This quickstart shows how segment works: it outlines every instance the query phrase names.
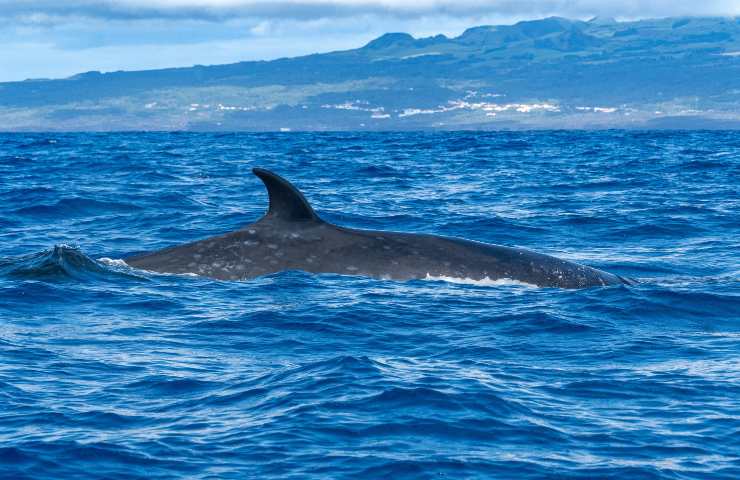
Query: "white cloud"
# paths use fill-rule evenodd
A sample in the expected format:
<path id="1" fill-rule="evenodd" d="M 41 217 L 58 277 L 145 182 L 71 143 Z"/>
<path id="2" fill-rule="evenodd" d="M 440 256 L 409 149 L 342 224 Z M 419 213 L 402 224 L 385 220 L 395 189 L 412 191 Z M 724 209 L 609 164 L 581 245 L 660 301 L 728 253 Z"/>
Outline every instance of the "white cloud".
<path id="1" fill-rule="evenodd" d="M 648 1 L 624 0 L 343 0 L 0 0 L 0 81 L 17 80 L 34 77 L 61 77 L 88 70 L 108 71 L 224 63 L 255 59 L 266 59 L 357 47 L 386 32 L 407 32 L 417 37 L 441 34 L 456 36 L 470 26 L 504 24 L 554 15 L 584 19 L 597 15 L 626 19 L 689 15 L 740 15 L 740 0 L 658 0 Z"/>
<path id="2" fill-rule="evenodd" d="M 81 0 L 34 0 L 18 1 L 0 0 L 0 17 L 22 19 L 29 22 L 47 22 L 67 16 L 129 20 L 159 18 L 190 18 L 217 21 L 240 17 L 284 19 L 288 18 L 303 19 L 331 18 L 370 14 L 405 18 L 434 15 L 453 17 L 467 17 L 481 15 L 509 15 L 540 16 L 550 14 L 559 14 L 564 16 L 605 15 L 621 17 L 673 16 L 680 15 L 740 15 L 740 3 L 736 0 L 653 0 L 649 1 L 627 0 L 492 0 L 302 0 L 111 0 L 105 1 Z"/>
<path id="3" fill-rule="evenodd" d="M 131 45 L 107 45 L 81 49 L 60 49 L 52 43 L 46 42 L 22 43 L 7 43 L 0 50 L 0 82 L 22 80 L 30 78 L 62 78 L 87 71 L 141 70 L 188 66 L 197 64 L 208 65 L 233 63 L 243 61 L 301 55 L 334 50 L 347 47 L 349 39 L 341 35 L 326 35 L 320 46 L 295 37 L 277 41 L 272 37 L 261 37 L 221 41 L 208 41 L 184 45 L 163 43 Z M 360 46 L 370 40 L 371 36 L 362 36 L 353 40 L 358 44 L 351 46 Z"/>

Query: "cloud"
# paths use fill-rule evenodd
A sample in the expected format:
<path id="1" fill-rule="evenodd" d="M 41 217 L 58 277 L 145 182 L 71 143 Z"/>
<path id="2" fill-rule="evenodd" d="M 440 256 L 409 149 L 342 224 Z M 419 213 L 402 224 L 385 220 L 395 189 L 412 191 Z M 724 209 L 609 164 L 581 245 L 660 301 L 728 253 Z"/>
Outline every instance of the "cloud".
<path id="1" fill-rule="evenodd" d="M 689 15 L 714 16 L 740 15 L 740 0 L 652 0 L 289 0 L 0 0 L 0 81 L 17 80 L 32 77 L 61 77 L 87 70 L 135 69 L 222 63 L 253 59 L 267 59 L 358 47 L 384 33 L 404 31 L 418 37 L 442 34 L 455 37 L 469 27 L 480 25 L 506 24 L 553 15 L 584 19 L 597 15 L 628 19 Z"/>
<path id="2" fill-rule="evenodd" d="M 250 39 L 247 49 L 243 40 L 232 40 L 196 42 L 187 45 L 162 43 L 132 45 L 116 44 L 91 47 L 83 49 L 60 49 L 53 43 L 6 43 L 0 51 L 0 65 L 11 67 L 0 69 L 0 82 L 24 80 L 30 78 L 63 78 L 87 71 L 145 70 L 189 66 L 196 64 L 207 65 L 225 64 L 253 60 L 310 54 L 318 51 L 328 51 L 346 46 L 348 39 L 341 36 L 331 35 L 324 37 L 321 49 L 307 41 L 299 42 L 294 38 L 281 43 L 270 37 Z M 364 36 L 356 41 L 359 45 L 371 39 Z"/>
<path id="3" fill-rule="evenodd" d="M 400 18 L 415 18 L 427 16 L 468 17 L 487 15 L 536 17 L 551 14 L 575 17 L 594 15 L 605 15 L 630 18 L 687 15 L 740 15 L 740 3 L 735 0 L 708 0 L 698 3 L 694 0 L 654 0 L 650 1 L 622 0 L 417 0 L 242 0 L 38 0 L 15 1 L 0 0 L 0 18 L 32 23 L 48 24 L 58 22 L 68 17 L 127 21 L 161 19 L 221 22 L 236 18 L 313 20 L 324 18 L 343 18 L 361 15 L 370 15 Z"/>

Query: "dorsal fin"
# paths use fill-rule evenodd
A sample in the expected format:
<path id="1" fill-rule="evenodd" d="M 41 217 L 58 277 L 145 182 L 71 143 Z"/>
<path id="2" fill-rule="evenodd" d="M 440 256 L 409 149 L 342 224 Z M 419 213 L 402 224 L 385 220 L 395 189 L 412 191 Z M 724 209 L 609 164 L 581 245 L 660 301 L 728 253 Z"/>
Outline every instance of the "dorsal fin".
<path id="1" fill-rule="evenodd" d="M 274 218 L 286 221 L 318 221 L 319 217 L 315 213 L 310 205 L 301 192 L 289 182 L 276 174 L 261 168 L 254 168 L 253 173 L 261 179 L 265 185 L 267 189 L 269 197 L 269 209 L 265 217 Z"/>

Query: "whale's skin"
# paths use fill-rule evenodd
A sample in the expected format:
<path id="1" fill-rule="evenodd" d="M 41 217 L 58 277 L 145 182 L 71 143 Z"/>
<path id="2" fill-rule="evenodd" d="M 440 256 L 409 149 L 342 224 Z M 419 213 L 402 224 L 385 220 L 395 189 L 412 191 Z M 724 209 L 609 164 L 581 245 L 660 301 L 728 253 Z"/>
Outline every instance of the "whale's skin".
<path id="1" fill-rule="evenodd" d="M 261 219 L 234 232 L 124 259 L 132 267 L 160 273 L 191 274 L 222 280 L 243 280 L 287 270 L 298 270 L 317 274 L 326 273 L 366 276 L 379 279 L 402 280 L 434 278 L 448 278 L 478 280 L 509 280 L 542 287 L 579 288 L 610 285 L 631 284 L 629 280 L 607 272 L 525 249 L 482 243 L 463 239 L 425 234 L 362 230 L 337 226 L 320 219 L 299 191 L 284 179 L 264 169 L 254 169 L 254 173 L 264 181 L 270 197 L 270 209 Z"/>

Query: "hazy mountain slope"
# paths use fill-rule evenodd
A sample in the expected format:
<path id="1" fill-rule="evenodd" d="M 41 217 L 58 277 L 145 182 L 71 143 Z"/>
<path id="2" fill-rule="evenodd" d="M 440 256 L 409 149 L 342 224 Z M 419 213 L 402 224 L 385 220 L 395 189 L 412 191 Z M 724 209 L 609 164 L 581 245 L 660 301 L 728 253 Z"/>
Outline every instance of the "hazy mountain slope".
<path id="1" fill-rule="evenodd" d="M 587 22 L 551 18 L 505 26 L 473 27 L 454 39 L 440 36 L 418 39 L 402 33 L 386 34 L 359 49 L 280 60 L 135 72 L 85 73 L 66 79 L 0 83 L 0 130 L 62 130 L 197 129 L 210 130 L 475 128 L 713 127 L 740 128 L 740 19 L 724 18 L 663 19 L 624 23 L 602 18 Z"/>

